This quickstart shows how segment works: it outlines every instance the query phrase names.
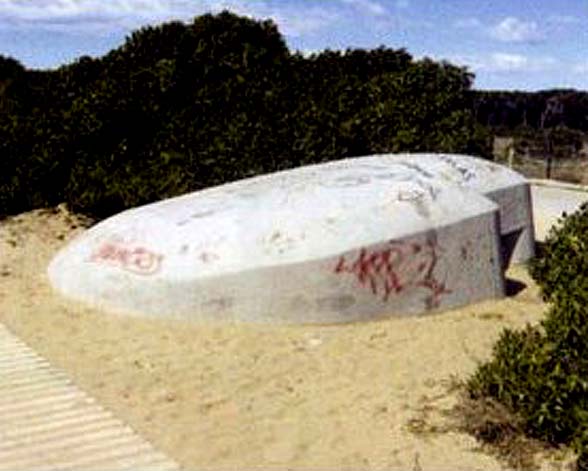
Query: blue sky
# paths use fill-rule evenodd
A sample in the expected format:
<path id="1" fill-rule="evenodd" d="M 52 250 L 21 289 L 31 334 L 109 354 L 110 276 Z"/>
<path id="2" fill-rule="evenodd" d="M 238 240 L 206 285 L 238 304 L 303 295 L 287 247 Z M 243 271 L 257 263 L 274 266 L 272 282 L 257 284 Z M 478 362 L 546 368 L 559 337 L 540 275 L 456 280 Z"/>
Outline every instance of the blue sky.
<path id="1" fill-rule="evenodd" d="M 272 18 L 284 36 L 290 49 L 309 53 L 325 49 L 372 48 L 382 45 L 392 48 L 404 48 L 416 58 L 425 56 L 466 66 L 477 76 L 473 87 L 478 89 L 533 90 L 568 87 L 588 90 L 588 0 L 272 0 L 0 0 L 0 54 L 13 57 L 29 68 L 52 68 L 70 62 L 81 55 L 99 56 L 122 43 L 126 35 L 141 26 L 176 19 L 187 21 L 200 14 L 228 9 L 240 14 L 261 19 Z"/>

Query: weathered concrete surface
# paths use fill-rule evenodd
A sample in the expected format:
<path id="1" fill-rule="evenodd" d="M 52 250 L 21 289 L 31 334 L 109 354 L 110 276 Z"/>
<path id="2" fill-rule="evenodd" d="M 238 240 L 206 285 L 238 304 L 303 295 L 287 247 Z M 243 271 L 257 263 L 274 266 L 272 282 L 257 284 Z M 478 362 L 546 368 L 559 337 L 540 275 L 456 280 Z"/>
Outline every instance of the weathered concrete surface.
<path id="1" fill-rule="evenodd" d="M 52 285 L 66 295 L 111 309 L 156 316 L 175 316 L 188 319 L 241 320 L 293 322 L 337 322 L 368 319 L 379 316 L 415 314 L 455 306 L 504 294 L 500 252 L 499 207 L 472 189 L 445 181 L 433 172 L 428 175 L 408 159 L 376 156 L 326 163 L 248 179 L 130 210 L 97 224 L 55 257 L 48 270 Z"/>
<path id="2" fill-rule="evenodd" d="M 535 241 L 530 184 L 523 176 L 507 167 L 481 159 L 462 155 L 448 154 L 391 154 L 381 156 L 387 159 L 400 159 L 412 165 L 423 175 L 427 175 L 436 180 L 443 180 L 475 191 L 490 198 L 500 207 L 500 217 L 501 248 L 505 268 L 512 264 L 527 262 L 535 253 Z"/>

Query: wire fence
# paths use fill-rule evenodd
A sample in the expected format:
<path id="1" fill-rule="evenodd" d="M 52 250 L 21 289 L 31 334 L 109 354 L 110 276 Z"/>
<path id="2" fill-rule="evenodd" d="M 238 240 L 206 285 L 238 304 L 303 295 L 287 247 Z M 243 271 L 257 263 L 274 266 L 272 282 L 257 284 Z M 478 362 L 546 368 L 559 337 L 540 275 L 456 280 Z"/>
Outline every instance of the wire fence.
<path id="1" fill-rule="evenodd" d="M 588 182 L 588 149 L 584 148 L 579 152 L 574 153 L 568 158 L 555 157 L 547 158 L 542 152 L 530 154 L 528 152 L 524 154 L 515 150 L 514 141 L 512 138 L 496 138 L 494 142 L 494 156 L 496 162 L 506 165 L 530 178 L 551 179 L 586 185 Z"/>

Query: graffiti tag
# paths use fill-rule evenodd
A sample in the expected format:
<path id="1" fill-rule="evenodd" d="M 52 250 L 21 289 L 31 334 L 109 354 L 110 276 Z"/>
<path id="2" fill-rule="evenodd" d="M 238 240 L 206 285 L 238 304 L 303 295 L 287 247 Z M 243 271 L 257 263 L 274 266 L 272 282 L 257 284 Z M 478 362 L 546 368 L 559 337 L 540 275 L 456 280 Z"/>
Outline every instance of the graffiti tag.
<path id="1" fill-rule="evenodd" d="M 434 271 L 438 261 L 438 247 L 435 239 L 431 238 L 424 243 L 390 241 L 386 247 L 376 250 L 360 249 L 358 254 L 350 260 L 341 255 L 333 272 L 338 274 L 347 273 L 355 276 L 360 285 L 369 287 L 372 293 L 381 297 L 383 301 L 388 301 L 391 296 L 401 293 L 410 288 L 425 288 L 429 293 L 425 300 L 428 308 L 434 308 L 439 305 L 442 295 L 451 293 L 444 283 L 437 278 Z"/>
<path id="2" fill-rule="evenodd" d="M 134 247 L 127 244 L 116 242 L 105 242 L 89 257 L 91 262 L 106 263 L 140 275 L 151 275 L 155 273 L 159 270 L 163 256 L 155 253 L 143 247 L 139 246 Z"/>

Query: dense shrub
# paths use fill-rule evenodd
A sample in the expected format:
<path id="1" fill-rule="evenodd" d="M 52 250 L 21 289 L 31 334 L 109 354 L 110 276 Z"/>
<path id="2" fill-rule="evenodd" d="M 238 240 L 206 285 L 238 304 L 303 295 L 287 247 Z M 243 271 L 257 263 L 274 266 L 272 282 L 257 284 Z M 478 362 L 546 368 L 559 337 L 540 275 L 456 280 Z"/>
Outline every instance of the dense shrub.
<path id="1" fill-rule="evenodd" d="M 492 359 L 479 367 L 468 383 L 468 391 L 473 399 L 494 398 L 521 418 L 529 435 L 555 445 L 570 444 L 580 455 L 588 450 L 588 346 L 586 340 L 588 336 L 588 306 L 571 302 L 554 305 L 541 325 L 536 327 L 529 326 L 523 331 L 504 330 L 494 347 Z"/>
<path id="2" fill-rule="evenodd" d="M 566 300 L 570 297 L 577 298 L 579 302 L 584 301 L 588 303 L 588 202 L 582 205 L 577 211 L 569 215 L 564 214 L 559 220 L 557 225 L 550 232 L 542 248 L 542 255 L 533 260 L 530 266 L 530 273 L 538 284 L 545 299 L 552 301 Z"/>
<path id="3" fill-rule="evenodd" d="M 570 444 L 579 454 L 578 469 L 585 469 L 588 456 L 588 279 L 586 268 L 588 261 L 588 202 L 576 212 L 560 220 L 560 225 L 551 231 L 540 255 L 531 263 L 531 273 L 539 285 L 546 300 L 551 301 L 551 306 L 544 320 L 536 327 L 528 327 L 522 331 L 505 330 L 494 347 L 492 359 L 479 367 L 467 383 L 470 396 L 475 399 L 494 398 L 520 417 L 530 435 L 553 444 Z"/>
<path id="4" fill-rule="evenodd" d="M 566 341 L 573 335 L 573 327 L 566 327 L 562 337 L 546 335 L 542 328 L 529 326 L 521 331 L 504 330 L 494 348 L 492 360 L 480 367 L 469 381 L 470 394 L 474 397 L 493 397 L 524 418 L 529 434 L 554 444 L 569 443 L 583 439 L 583 433 L 588 423 L 588 359 L 579 355 L 577 350 Z M 561 308 L 554 308 L 548 315 L 550 325 L 561 320 Z M 579 307 L 574 316 L 586 318 L 587 310 Z"/>
<path id="5" fill-rule="evenodd" d="M 525 128 L 537 131 L 543 128 L 551 128 L 560 127 L 585 133 L 588 132 L 588 121 L 586 117 L 588 110 L 588 91 L 581 91 L 570 89 L 557 89 L 534 92 L 512 91 L 495 91 L 479 90 L 470 92 L 471 104 L 478 122 L 486 126 L 490 126 L 492 130 L 500 135 L 509 134 L 518 128 Z"/>
<path id="6" fill-rule="evenodd" d="M 0 114 L 0 214 L 66 201 L 74 210 L 103 218 L 126 208 L 248 176 L 324 161 L 379 152 L 408 151 L 451 151 L 489 156 L 487 137 L 468 109 L 468 91 L 473 77 L 462 68 L 429 60 L 415 61 L 406 51 L 389 49 L 329 51 L 306 58 L 289 52 L 275 25 L 269 21 L 255 21 L 225 12 L 195 18 L 191 24 L 176 22 L 141 29 L 130 36 L 123 45 L 99 59 L 84 57 L 55 71 L 27 71 L 7 58 L 0 62 L 0 73 L 10 77 L 10 88 L 0 89 L 4 112 Z"/>

